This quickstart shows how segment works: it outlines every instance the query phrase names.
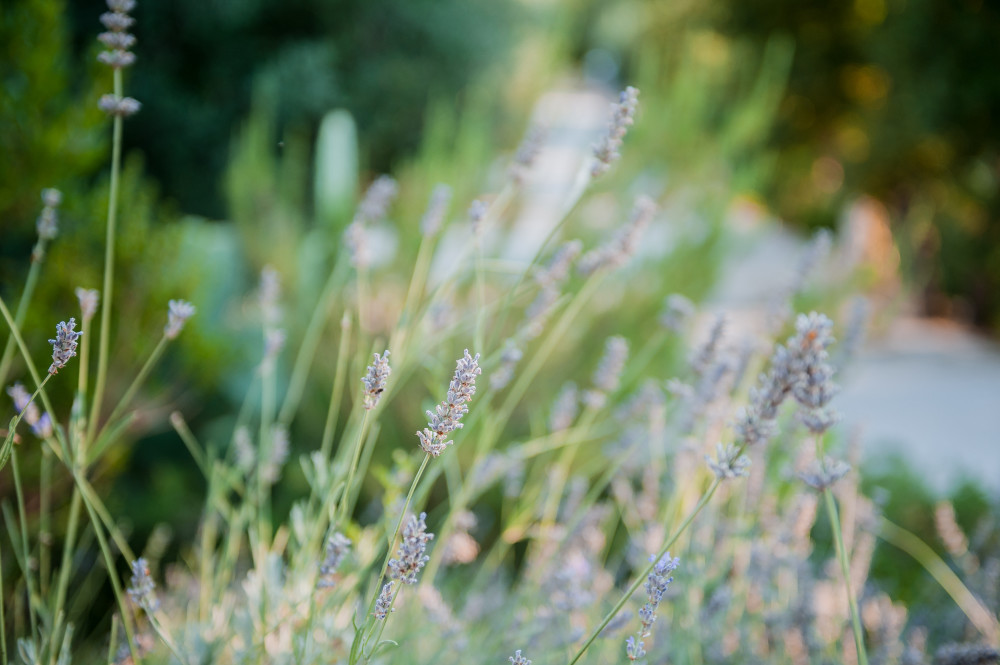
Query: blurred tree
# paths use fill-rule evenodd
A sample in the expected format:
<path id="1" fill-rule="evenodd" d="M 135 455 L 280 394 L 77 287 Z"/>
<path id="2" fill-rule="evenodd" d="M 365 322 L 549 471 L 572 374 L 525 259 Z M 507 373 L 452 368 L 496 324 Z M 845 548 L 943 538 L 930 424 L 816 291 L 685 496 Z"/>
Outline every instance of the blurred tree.
<path id="1" fill-rule="evenodd" d="M 925 304 L 930 313 L 970 315 L 977 324 L 1000 328 L 1000 130 L 994 120 L 1000 116 L 1000 79 L 997 75 L 996 40 L 1000 33 L 1000 6 L 979 0 L 855 0 L 851 3 L 816 0 L 806 3 L 789 0 L 760 0 L 751 3 L 721 0 L 716 5 L 715 23 L 729 35 L 763 44 L 773 34 L 791 35 L 797 48 L 788 87 L 771 141 L 781 151 L 768 197 L 785 218 L 811 225 L 831 223 L 841 203 L 865 192 L 887 203 L 897 225 L 897 240 L 926 288 Z"/>
<path id="2" fill-rule="evenodd" d="M 394 159 L 417 147 L 427 104 L 434 97 L 452 97 L 501 61 L 510 42 L 515 13 L 513 0 L 229 0 L 207 3 L 202 0 L 178 0 L 171 2 L 140 2 L 136 12 L 139 62 L 130 81 L 130 92 L 144 103 L 143 112 L 131 121 L 126 143 L 145 152 L 149 170 L 162 183 L 164 194 L 177 200 L 184 211 L 221 218 L 225 211 L 218 185 L 228 155 L 235 122 L 249 112 L 253 87 L 259 86 L 275 106 L 281 126 L 297 126 L 313 133 L 323 115 L 333 107 L 345 107 L 355 115 L 370 167 L 387 171 Z M 73 29 L 83 48 L 92 41 L 103 2 L 89 0 L 72 5 Z"/>

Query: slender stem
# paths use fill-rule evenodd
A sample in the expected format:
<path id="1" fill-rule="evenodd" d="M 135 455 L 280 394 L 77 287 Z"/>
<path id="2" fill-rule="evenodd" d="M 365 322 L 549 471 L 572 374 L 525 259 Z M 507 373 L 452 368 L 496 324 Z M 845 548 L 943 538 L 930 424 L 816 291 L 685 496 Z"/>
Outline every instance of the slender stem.
<path id="1" fill-rule="evenodd" d="M 849 560 L 844 543 L 839 516 L 834 498 L 831 489 L 827 488 L 823 491 L 828 517 L 830 522 L 839 561 L 844 579 L 844 583 L 848 598 L 855 644 L 857 649 L 859 665 L 867 665 L 868 661 L 865 649 L 863 633 L 857 603 L 851 588 Z"/>
<path id="2" fill-rule="evenodd" d="M 365 409 L 362 419 L 355 445 L 350 467 L 340 503 L 338 524 L 342 523 L 350 517 L 351 490 L 365 438 L 366 427 L 368 419 L 371 410 Z"/>
<path id="3" fill-rule="evenodd" d="M 348 348 L 350 340 L 352 327 L 350 315 L 346 313 L 341 325 L 342 332 L 338 348 L 338 353 L 333 386 L 321 443 L 321 452 L 325 461 L 329 460 L 334 436 L 336 429 L 346 376 Z"/>
<path id="4" fill-rule="evenodd" d="M 39 476 L 39 545 L 40 551 L 39 560 L 39 581 L 40 591 L 43 597 L 48 596 L 51 578 L 51 555 L 52 535 L 51 516 L 52 454 L 47 448 L 43 447 L 41 453 Z"/>
<path id="5" fill-rule="evenodd" d="M 102 530 L 100 521 L 89 501 L 84 496 L 84 505 L 88 513 L 92 527 L 98 540 L 109 578 L 111 582 L 116 600 L 118 604 L 133 662 L 142 665 L 136 646 L 134 638 L 134 629 L 131 622 L 131 617 L 120 582 L 110 547 Z M 78 474 L 73 475 L 81 485 L 83 480 Z"/>
<path id="6" fill-rule="evenodd" d="M 692 522 L 708 502 L 719 486 L 720 482 L 717 478 L 702 497 L 694 509 L 681 524 L 678 529 L 665 543 L 649 564 L 637 578 L 614 607 L 605 617 L 601 623 L 592 633 L 573 658 L 569 661 L 568 665 L 573 665 L 578 662 L 585 652 L 618 613 L 637 589 L 641 586 L 655 566 Z"/>
<path id="7" fill-rule="evenodd" d="M 28 592 L 29 620 L 31 627 L 31 633 L 34 638 L 38 638 L 37 612 L 37 604 L 40 600 L 35 589 L 31 573 L 29 540 L 27 529 L 27 521 L 21 476 L 19 469 L 17 449 L 13 449 L 10 458 L 13 474 L 20 527 L 20 535 L 22 554 L 24 563 L 23 578 Z"/>
<path id="8" fill-rule="evenodd" d="M 63 546 L 63 550 L 59 576 L 57 585 L 55 611 L 55 626 L 52 634 L 54 640 L 58 640 L 64 616 L 63 608 L 66 599 L 70 575 L 72 571 L 72 557 L 75 547 L 75 543 L 79 525 L 80 511 L 82 507 L 82 499 L 79 489 L 74 485 L 65 540 Z M 54 650 L 50 658 L 50 664 L 55 665 L 57 656 Z"/>
<path id="9" fill-rule="evenodd" d="M 882 517 L 879 523 L 878 536 L 887 542 L 904 551 L 923 566 L 948 594 L 977 629 L 994 648 L 1000 645 L 1000 623 L 997 619 L 968 588 L 941 557 L 929 546 L 915 534 Z"/>
<path id="10" fill-rule="evenodd" d="M 113 123 L 112 159 L 109 192 L 105 247 L 105 260 L 101 301 L 101 324 L 99 344 L 97 373 L 89 422 L 87 439 L 93 442 L 104 393 L 107 374 L 113 294 L 115 239 L 116 233 L 118 198 L 120 184 L 123 120 L 122 115 L 114 115 Z M 114 94 L 119 98 L 124 94 L 121 68 L 115 68 L 113 75 Z"/>
<path id="11" fill-rule="evenodd" d="M 16 310 L 14 319 L 18 327 L 23 324 L 34 290 L 39 278 L 46 240 L 40 237 L 32 254 L 32 261 L 26 281 L 23 293 Z M 11 334 L 6 343 L 0 361 L 0 386 L 5 385 L 6 380 L 13 357 L 15 339 Z"/>
<path id="12" fill-rule="evenodd" d="M 6 624 L 4 607 L 6 603 L 4 601 L 0 601 L 0 658 L 4 664 L 9 662 L 7 650 L 6 633 Z M 4 592 L 3 575 L 2 565 L 0 565 L 0 599 L 8 598 Z"/>
<path id="13" fill-rule="evenodd" d="M 300 402 L 310 370 L 323 337 L 324 329 L 329 320 L 331 311 L 340 291 L 340 283 L 344 277 L 344 261 L 338 260 L 332 269 L 308 324 L 295 359 L 287 391 L 278 416 L 278 422 L 288 425 Z"/>
<path id="14" fill-rule="evenodd" d="M 98 440 L 104 434 L 110 424 L 128 407 L 147 378 L 152 369 L 163 353 L 169 341 L 166 335 L 162 335 L 160 339 L 155 347 L 124 395 L 115 407 L 97 436 Z"/>

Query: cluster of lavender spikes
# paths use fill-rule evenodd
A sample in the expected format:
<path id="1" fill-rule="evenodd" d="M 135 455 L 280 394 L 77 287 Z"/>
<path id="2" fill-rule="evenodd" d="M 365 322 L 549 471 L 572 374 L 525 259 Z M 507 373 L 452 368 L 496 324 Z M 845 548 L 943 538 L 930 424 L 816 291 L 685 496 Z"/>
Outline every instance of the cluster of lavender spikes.
<path id="1" fill-rule="evenodd" d="M 746 446 L 763 445 L 774 436 L 777 430 L 776 421 L 778 408 L 790 393 L 804 400 L 807 405 L 829 399 L 834 389 L 830 381 L 832 370 L 826 371 L 826 349 L 834 341 L 831 335 L 832 323 L 827 317 L 814 312 L 807 315 L 799 315 L 796 322 L 796 332 L 783 346 L 779 345 L 772 356 L 770 369 L 767 374 L 761 375 L 758 386 L 751 390 L 749 405 L 743 409 L 735 425 L 736 437 Z"/>
<path id="2" fill-rule="evenodd" d="M 364 409 L 369 410 L 374 409 L 377 405 L 385 388 L 387 379 L 391 373 L 391 368 L 388 363 L 388 358 L 390 354 L 390 350 L 385 350 L 381 356 L 377 353 L 374 354 L 373 364 L 368 366 L 366 375 L 361 379 L 365 386 L 364 395 Z"/>
<path id="3" fill-rule="evenodd" d="M 437 406 L 434 412 L 430 411 L 425 412 L 429 418 L 428 427 L 417 433 L 421 447 L 425 452 L 433 457 L 439 456 L 453 442 L 448 440 L 448 435 L 453 431 L 462 427 L 460 420 L 468 411 L 466 403 L 470 401 L 476 390 L 475 381 L 481 370 L 478 364 L 480 354 L 471 357 L 467 348 L 463 357 L 457 361 L 457 366 L 445 400 Z"/>
<path id="4" fill-rule="evenodd" d="M 626 653 L 629 659 L 634 661 L 644 656 L 645 652 L 643 639 L 650 635 L 652 626 L 656 619 L 656 611 L 668 587 L 673 580 L 672 573 L 679 565 L 679 559 L 671 557 L 668 551 L 656 564 L 650 573 L 644 586 L 647 594 L 647 602 L 639 611 L 641 626 L 635 637 L 629 637 L 626 641 Z"/>
<path id="5" fill-rule="evenodd" d="M 98 36 L 99 41 L 108 49 L 98 54 L 98 60 L 116 70 L 131 66 L 135 61 L 135 55 L 130 51 L 137 39 L 127 31 L 135 21 L 129 14 L 136 6 L 135 0 L 106 0 L 110 11 L 101 15 L 100 20 L 107 30 Z M 122 97 L 117 94 L 106 94 L 101 97 L 98 104 L 100 109 L 109 115 L 122 117 L 134 114 L 141 108 L 141 103 L 130 97 Z"/>
<path id="6" fill-rule="evenodd" d="M 405 584 L 411 585 L 417 582 L 419 572 L 430 558 L 425 554 L 427 542 L 433 539 L 434 535 L 426 532 L 425 513 L 421 513 L 419 517 L 411 515 L 403 531 L 402 540 L 399 547 L 397 558 L 390 560 L 388 564 L 389 577 L 393 580 L 399 580 Z"/>
<path id="7" fill-rule="evenodd" d="M 53 345 L 53 361 L 48 370 L 48 374 L 55 374 L 66 365 L 70 358 L 76 355 L 76 351 L 78 344 L 77 340 L 83 333 L 74 330 L 76 325 L 75 318 L 70 318 L 68 322 L 60 322 L 57 326 L 57 335 L 55 339 L 50 339 L 49 343 Z"/>

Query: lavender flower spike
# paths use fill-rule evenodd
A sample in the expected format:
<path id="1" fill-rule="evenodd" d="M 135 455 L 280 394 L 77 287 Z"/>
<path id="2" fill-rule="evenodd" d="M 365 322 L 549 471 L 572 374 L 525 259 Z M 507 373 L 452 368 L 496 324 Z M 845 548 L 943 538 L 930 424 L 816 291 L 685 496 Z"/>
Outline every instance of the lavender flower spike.
<path id="1" fill-rule="evenodd" d="M 95 289 L 86 289 L 81 287 L 77 287 L 75 293 L 78 299 L 81 309 L 81 313 L 84 323 L 92 319 L 96 313 L 99 302 L 100 293 Z"/>
<path id="2" fill-rule="evenodd" d="M 389 350 L 385 350 L 381 356 L 377 353 L 374 354 L 374 359 L 373 364 L 368 366 L 366 376 L 361 379 L 365 386 L 364 397 L 364 409 L 369 410 L 374 409 L 378 403 L 385 388 L 387 378 L 391 373 L 391 368 L 388 363 Z"/>
<path id="3" fill-rule="evenodd" d="M 345 536 L 339 532 L 335 532 L 327 541 L 326 552 L 325 558 L 320 568 L 320 578 L 315 586 L 320 589 L 333 587 L 335 584 L 334 576 L 341 563 L 348 553 L 352 542 Z"/>
<path id="4" fill-rule="evenodd" d="M 740 454 L 740 449 L 732 443 L 725 445 L 720 442 L 716 444 L 716 459 L 706 456 L 706 461 L 709 467 L 718 479 L 722 480 L 748 476 L 749 474 L 748 467 L 752 464 L 748 456 Z"/>
<path id="5" fill-rule="evenodd" d="M 523 656 L 521 650 L 516 650 L 514 656 L 508 658 L 512 665 L 531 665 L 532 661 Z"/>
<path id="6" fill-rule="evenodd" d="M 799 474 L 799 477 L 809 486 L 818 491 L 823 491 L 831 487 L 851 470 L 851 466 L 844 462 L 828 457 L 825 457 L 822 462 L 817 461 L 812 464 L 809 469 Z"/>
<path id="7" fill-rule="evenodd" d="M 57 326 L 57 335 L 55 339 L 50 339 L 49 343 L 53 345 L 53 361 L 48 371 L 49 374 L 55 374 L 66 365 L 70 358 L 76 355 L 76 351 L 78 343 L 77 340 L 83 333 L 74 330 L 76 323 L 74 318 L 70 318 L 68 322 L 60 322 Z"/>
<path id="8" fill-rule="evenodd" d="M 400 580 L 404 583 L 411 585 L 417 582 L 419 572 L 429 560 L 429 556 L 425 556 L 426 544 L 435 536 L 426 532 L 425 513 L 421 513 L 419 517 L 411 516 L 403 531 L 403 535 L 398 552 L 398 558 L 391 559 L 388 565 L 389 577 L 394 580 Z"/>
<path id="9" fill-rule="evenodd" d="M 612 106 L 612 116 L 609 122 L 607 132 L 594 148 L 594 156 L 596 160 L 591 170 L 591 178 L 596 178 L 604 174 L 620 157 L 619 151 L 628 128 L 633 124 L 635 112 L 637 107 L 638 89 L 630 86 L 620 93 L 619 102 Z"/>
<path id="10" fill-rule="evenodd" d="M 478 363 L 481 354 L 471 356 L 466 348 L 463 358 L 457 360 L 457 366 L 445 400 L 437 406 L 434 412 L 426 411 L 429 420 L 428 427 L 417 433 L 421 448 L 432 457 L 438 457 L 452 442 L 447 439 L 451 432 L 462 427 L 460 420 L 468 411 L 466 403 L 470 401 L 476 390 L 475 382 L 477 376 L 482 373 Z"/>
<path id="11" fill-rule="evenodd" d="M 196 310 L 195 306 L 189 302 L 182 300 L 170 300 L 168 303 L 168 322 L 164 329 L 164 334 L 167 339 L 175 339 L 180 333 L 188 319 L 195 314 Z"/>
<path id="12" fill-rule="evenodd" d="M 131 564 L 132 571 L 131 584 L 127 591 L 132 601 L 141 607 L 148 613 L 154 612 L 160 606 L 154 594 L 155 584 L 150 575 L 148 564 L 144 558 L 141 557 Z"/>
<path id="13" fill-rule="evenodd" d="M 394 583 L 390 581 L 384 585 L 380 594 L 376 600 L 375 607 L 373 614 L 379 620 L 385 620 L 389 613 L 393 612 L 392 603 Z"/>

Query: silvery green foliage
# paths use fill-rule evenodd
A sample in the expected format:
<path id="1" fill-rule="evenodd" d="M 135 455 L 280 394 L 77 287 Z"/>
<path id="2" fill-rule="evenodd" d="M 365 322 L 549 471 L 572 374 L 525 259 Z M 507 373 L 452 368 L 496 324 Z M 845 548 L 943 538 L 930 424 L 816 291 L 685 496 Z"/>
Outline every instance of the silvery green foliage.
<path id="1" fill-rule="evenodd" d="M 475 378 L 482 373 L 478 363 L 481 354 L 471 356 L 466 348 L 463 358 L 457 360 L 457 366 L 447 394 L 446 400 L 438 405 L 435 410 L 425 412 L 429 419 L 428 427 L 417 433 L 421 448 L 432 457 L 438 457 L 452 441 L 448 440 L 448 435 L 453 431 L 462 427 L 460 420 L 468 411 L 467 404 L 475 393 Z"/>
<path id="2" fill-rule="evenodd" d="M 368 366 L 366 375 L 361 379 L 365 386 L 364 395 L 364 409 L 370 410 L 376 407 L 385 388 L 387 379 L 391 373 L 391 368 L 388 363 L 389 350 L 385 350 L 381 356 L 377 353 L 374 354 L 373 364 Z"/>
<path id="3" fill-rule="evenodd" d="M 411 585 L 417 582 L 419 572 L 430 558 L 425 553 L 427 543 L 435 536 L 426 532 L 425 513 L 421 513 L 419 517 L 411 515 L 404 528 L 401 541 L 396 558 L 391 559 L 388 564 L 389 577 L 394 580 L 399 580 L 405 584 Z"/>
<path id="4" fill-rule="evenodd" d="M 49 343 L 53 345 L 52 363 L 48 370 L 48 374 L 56 374 L 58 370 L 64 367 L 71 358 L 75 356 L 79 337 L 84 333 L 75 331 L 75 318 L 70 318 L 68 323 L 64 321 L 57 324 L 57 334 L 55 339 L 50 339 Z"/>
<path id="5" fill-rule="evenodd" d="M 595 161 L 591 169 L 591 177 L 596 178 L 607 172 L 610 168 L 621 156 L 619 151 L 628 128 L 633 124 L 639 90 L 630 86 L 621 92 L 617 103 L 612 105 L 611 117 L 605 134 L 594 148 Z"/>

